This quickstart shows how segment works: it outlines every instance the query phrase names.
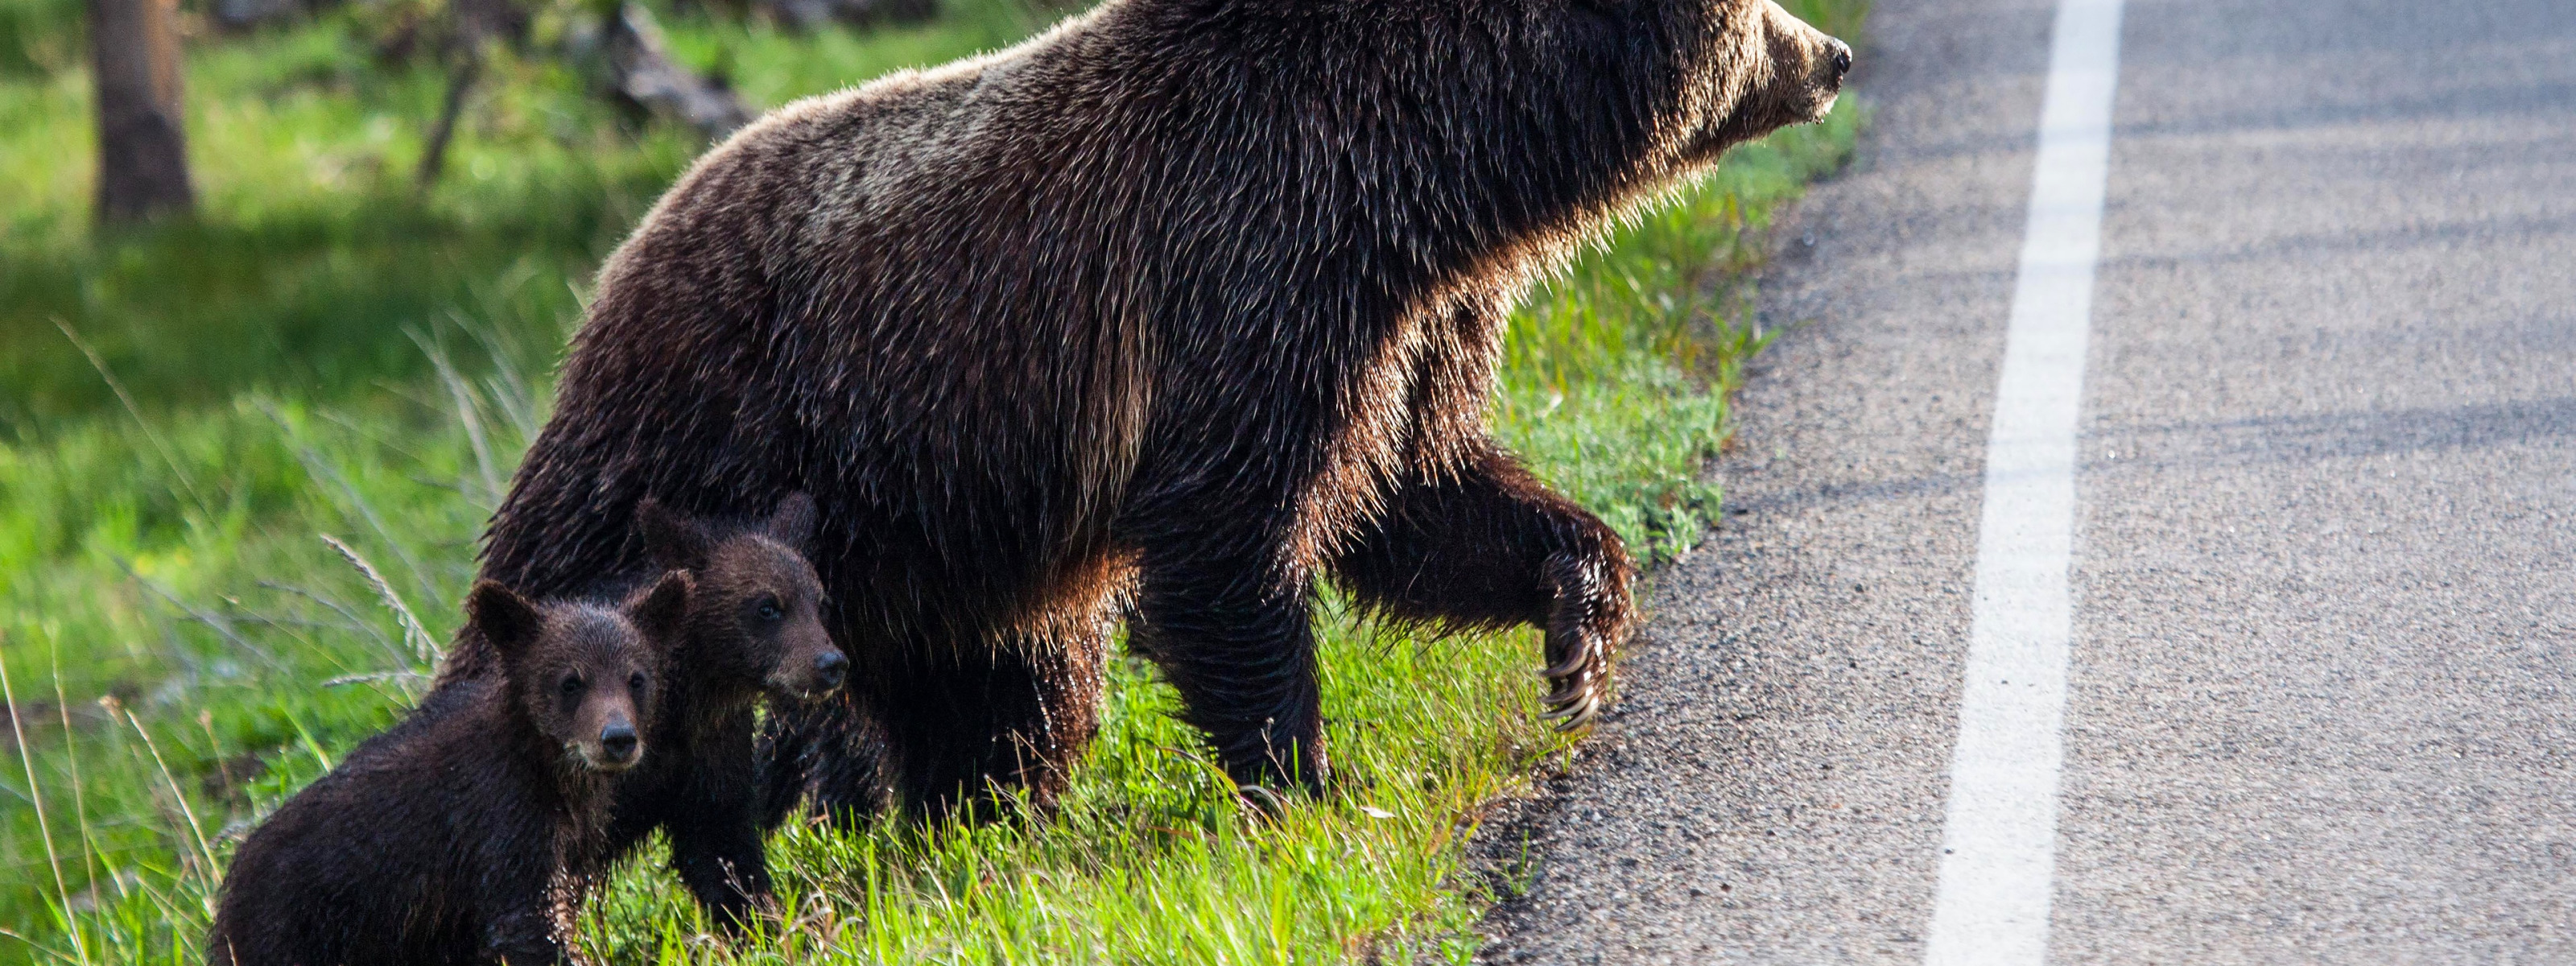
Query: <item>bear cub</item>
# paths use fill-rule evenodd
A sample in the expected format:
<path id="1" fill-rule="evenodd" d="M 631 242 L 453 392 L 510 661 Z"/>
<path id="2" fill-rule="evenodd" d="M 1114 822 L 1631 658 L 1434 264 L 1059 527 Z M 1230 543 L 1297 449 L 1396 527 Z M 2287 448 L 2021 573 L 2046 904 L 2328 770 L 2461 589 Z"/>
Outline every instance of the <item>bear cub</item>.
<path id="1" fill-rule="evenodd" d="M 608 867 L 611 796 L 619 775 L 657 758 L 663 669 L 690 613 L 693 579 L 675 571 L 615 605 L 531 601 L 496 582 L 478 582 L 467 600 L 469 626 L 497 657 L 495 683 L 433 713 L 421 713 L 361 745 L 330 772 L 289 800 L 239 847 L 223 887 L 207 947 L 213 966 L 324 966 L 334 964 L 570 963 L 571 922 L 594 878 Z"/>
<path id="2" fill-rule="evenodd" d="M 753 909 L 769 904 L 770 883 L 763 851 L 763 802 L 754 747 L 760 700 L 799 702 L 839 689 L 850 663 L 823 628 L 821 583 L 804 553 L 816 523 L 816 505 L 803 494 L 792 494 L 764 520 L 722 521 L 696 518 L 649 499 L 637 507 L 637 522 L 654 569 L 691 573 L 695 584 L 662 713 L 649 734 L 657 755 L 618 781 L 609 840 L 612 857 L 620 857 L 642 844 L 657 827 L 668 834 L 673 869 L 721 927 L 738 932 Z"/>

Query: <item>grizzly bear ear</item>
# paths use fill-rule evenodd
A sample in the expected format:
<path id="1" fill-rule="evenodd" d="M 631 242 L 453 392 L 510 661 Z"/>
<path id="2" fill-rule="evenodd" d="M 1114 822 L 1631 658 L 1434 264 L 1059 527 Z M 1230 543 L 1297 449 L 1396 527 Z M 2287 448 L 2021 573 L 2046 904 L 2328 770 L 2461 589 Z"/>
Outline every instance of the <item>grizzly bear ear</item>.
<path id="1" fill-rule="evenodd" d="M 470 624 L 506 659 L 513 659 L 527 649 L 542 633 L 543 619 L 534 605 L 518 593 L 495 581 L 481 579 L 473 588 L 466 604 Z"/>
<path id="2" fill-rule="evenodd" d="M 630 620 L 658 647 L 673 643 L 682 632 L 694 587 L 693 576 L 687 570 L 671 570 L 627 609 Z"/>
<path id="3" fill-rule="evenodd" d="M 817 523 L 818 510 L 813 500 L 803 492 L 790 493 L 780 502 L 769 521 L 767 529 L 771 538 L 801 554 L 807 551 Z"/>
<path id="4" fill-rule="evenodd" d="M 710 556 L 713 542 L 706 530 L 695 520 L 670 509 L 656 499 L 648 497 L 637 506 L 637 520 L 653 563 L 665 570 L 703 570 Z"/>

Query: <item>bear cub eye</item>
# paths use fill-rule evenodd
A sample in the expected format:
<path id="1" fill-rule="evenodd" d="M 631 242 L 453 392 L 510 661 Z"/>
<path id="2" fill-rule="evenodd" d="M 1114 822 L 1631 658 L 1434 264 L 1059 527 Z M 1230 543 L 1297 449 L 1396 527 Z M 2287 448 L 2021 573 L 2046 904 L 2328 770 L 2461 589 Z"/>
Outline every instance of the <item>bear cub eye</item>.
<path id="1" fill-rule="evenodd" d="M 765 621 L 776 621 L 783 618 L 784 612 L 778 600 L 774 597 L 763 597 L 758 603 L 755 612 L 758 617 Z"/>
<path id="2" fill-rule="evenodd" d="M 647 683 L 647 677 L 643 672 L 639 671 L 630 674 L 629 685 L 631 691 L 640 693 L 645 690 Z"/>
<path id="3" fill-rule="evenodd" d="M 567 675 L 561 682 L 559 686 L 562 694 L 568 698 L 580 694 L 585 684 L 578 675 Z"/>

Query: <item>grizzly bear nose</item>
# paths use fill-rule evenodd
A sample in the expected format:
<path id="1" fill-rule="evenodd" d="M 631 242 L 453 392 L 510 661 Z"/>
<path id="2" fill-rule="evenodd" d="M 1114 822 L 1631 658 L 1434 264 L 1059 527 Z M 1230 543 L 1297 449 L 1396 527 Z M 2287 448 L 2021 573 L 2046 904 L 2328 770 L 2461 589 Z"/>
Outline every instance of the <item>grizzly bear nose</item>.
<path id="1" fill-rule="evenodd" d="M 601 745 L 610 762 L 624 762 L 634 757 L 639 743 L 637 734 L 630 724 L 618 723 L 604 728 L 601 735 Z"/>
<path id="2" fill-rule="evenodd" d="M 1847 44 L 1837 39 L 1827 38 L 1830 45 L 1830 60 L 1833 66 L 1835 78 L 1839 79 L 1847 73 L 1852 64 L 1852 51 Z"/>
<path id="3" fill-rule="evenodd" d="M 818 688 L 823 691 L 829 691 L 839 687 L 844 678 L 848 663 L 846 657 L 838 651 L 828 651 L 815 658 L 815 669 L 818 680 Z"/>

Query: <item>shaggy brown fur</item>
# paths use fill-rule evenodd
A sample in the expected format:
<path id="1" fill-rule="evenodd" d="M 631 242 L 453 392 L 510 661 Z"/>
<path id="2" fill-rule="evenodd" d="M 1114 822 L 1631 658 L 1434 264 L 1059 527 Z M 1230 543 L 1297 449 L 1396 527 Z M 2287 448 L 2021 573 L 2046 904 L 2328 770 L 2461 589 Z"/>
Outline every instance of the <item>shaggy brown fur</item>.
<path id="1" fill-rule="evenodd" d="M 619 781 L 610 849 L 620 857 L 640 844 L 656 829 L 667 831 L 674 870 L 721 926 L 738 932 L 751 909 L 768 903 L 770 887 L 761 834 L 760 768 L 754 753 L 759 699 L 765 694 L 781 709 L 831 693 L 841 685 L 849 663 L 828 637 L 821 618 L 824 596 L 816 571 L 802 555 L 816 522 L 812 501 L 796 493 L 757 528 L 727 527 L 665 511 L 649 500 L 638 514 L 657 567 L 684 569 L 699 578 L 684 640 L 673 661 L 672 701 L 655 738 L 672 751 Z"/>
<path id="2" fill-rule="evenodd" d="M 721 926 L 739 932 L 752 909 L 766 903 L 771 889 L 761 838 L 761 785 L 754 744 L 759 700 L 766 695 L 785 705 L 825 695 L 840 687 L 849 663 L 828 637 L 821 620 L 824 594 L 814 569 L 802 554 L 815 526 L 815 505 L 802 493 L 789 495 L 766 519 L 733 523 L 696 519 L 645 500 L 635 518 L 653 572 L 682 571 L 696 579 L 682 638 L 672 654 L 663 708 L 647 737 L 658 754 L 617 781 L 606 850 L 612 862 L 632 851 L 658 829 L 668 833 L 672 868 Z M 493 663 L 492 649 L 468 628 L 442 670 L 438 696 L 471 692 Z M 611 575 L 591 584 L 584 596 L 613 596 L 634 577 Z"/>
<path id="3" fill-rule="evenodd" d="M 241 845 L 226 876 L 206 950 L 214 966 L 311 966 L 317 964 L 567 963 L 571 923 L 592 881 L 614 859 L 608 834 L 612 775 L 663 753 L 652 741 L 663 657 L 680 632 L 690 593 L 690 579 L 674 573 L 619 608 L 559 603 L 536 606 L 494 582 L 479 583 L 468 600 L 470 622 L 497 662 L 496 685 L 462 696 L 443 713 L 416 717 L 356 748 L 334 770 L 290 799 Z"/>
<path id="4" fill-rule="evenodd" d="M 1540 486 L 1488 437 L 1483 416 L 1509 305 L 1605 223 L 1712 164 L 1727 146 L 1827 110 L 1850 53 L 1765 0 L 1113 0 L 1017 48 L 785 107 L 714 150 L 674 187 L 609 263 L 561 384 L 559 404 L 488 534 L 485 575 L 544 595 L 638 558 L 623 522 L 648 495 L 700 513 L 736 514 L 801 488 L 822 510 L 813 559 L 834 602 L 833 632 L 856 664 L 850 697 L 790 722 L 783 760 L 843 762 L 882 742 L 884 778 L 915 809 L 936 813 L 995 782 L 1050 799 L 1094 729 L 1104 641 L 1122 614 L 1240 781 L 1314 786 L 1327 773 L 1308 609 L 1319 576 L 1389 614 L 1457 625 L 1543 625 L 1557 709 L 1578 724 L 1596 709 L 1610 652 L 1632 624 L 1629 559 L 1601 522 Z M 817 786 L 826 805 L 865 806 L 875 788 Z M 843 782 L 875 781 L 873 768 L 848 767 Z"/>

